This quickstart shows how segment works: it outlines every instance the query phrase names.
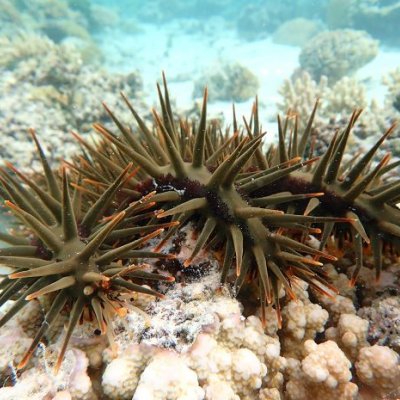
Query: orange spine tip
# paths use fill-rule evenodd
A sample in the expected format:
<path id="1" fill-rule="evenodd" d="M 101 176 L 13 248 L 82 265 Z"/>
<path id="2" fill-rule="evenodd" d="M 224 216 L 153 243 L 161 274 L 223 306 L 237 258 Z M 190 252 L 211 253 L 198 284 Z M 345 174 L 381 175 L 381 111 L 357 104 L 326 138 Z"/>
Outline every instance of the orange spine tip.
<path id="1" fill-rule="evenodd" d="M 10 201 L 9 200 L 5 200 L 4 202 L 5 206 L 6 206 L 12 209 L 17 211 L 21 209 L 16 205 Z"/>
<path id="2" fill-rule="evenodd" d="M 339 260 L 338 259 L 337 257 L 329 254 L 325 254 L 325 253 L 322 255 L 320 256 L 323 257 L 328 260 L 335 261 Z"/>
<path id="3" fill-rule="evenodd" d="M 164 246 L 165 246 L 166 242 L 165 240 L 162 240 L 154 249 L 153 251 L 156 252 L 160 252 L 160 249 L 161 251 Z"/>
<path id="4" fill-rule="evenodd" d="M 163 232 L 165 231 L 163 230 L 165 229 L 161 228 L 145 236 L 144 239 L 148 240 L 155 237 L 156 236 L 157 236 Z"/>
<path id="5" fill-rule="evenodd" d="M 32 353 L 28 353 L 28 354 L 24 356 L 24 357 L 17 366 L 17 370 L 21 370 L 21 369 L 25 368 L 25 367 L 27 364 L 30 358 Z"/>
<path id="6" fill-rule="evenodd" d="M 351 278 L 351 280 L 349 282 L 349 287 L 352 288 L 354 287 L 357 279 L 355 278 Z"/>

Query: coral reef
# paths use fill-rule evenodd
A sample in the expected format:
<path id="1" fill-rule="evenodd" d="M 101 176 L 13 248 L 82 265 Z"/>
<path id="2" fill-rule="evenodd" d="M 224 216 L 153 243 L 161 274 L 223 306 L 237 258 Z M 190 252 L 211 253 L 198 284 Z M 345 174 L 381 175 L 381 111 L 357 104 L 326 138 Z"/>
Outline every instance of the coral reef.
<path id="1" fill-rule="evenodd" d="M 291 79 L 285 80 L 279 91 L 281 98 L 281 102 L 277 104 L 280 112 L 290 112 L 298 114 L 300 118 L 300 126 L 304 127 L 307 121 L 306 115 L 310 114 L 317 100 L 320 100 L 318 112 L 315 118 L 315 125 L 327 124 L 331 118 L 335 118 L 339 120 L 350 115 L 355 108 L 367 108 L 368 104 L 365 87 L 360 82 L 353 78 L 345 77 L 336 82 L 333 86 L 329 87 L 327 77 L 323 76 L 317 81 L 312 79 L 311 75 L 305 71 L 300 71 Z M 376 131 L 375 127 L 371 127 L 371 131 Z M 362 122 L 363 117 L 362 115 L 359 122 Z"/>
<path id="2" fill-rule="evenodd" d="M 388 90 L 388 94 L 385 102 L 386 106 L 379 105 L 375 100 L 368 102 L 365 86 L 354 78 L 345 77 L 336 82 L 333 86 L 329 87 L 327 77 L 323 76 L 316 82 L 307 71 L 298 71 L 292 78 L 284 81 L 279 91 L 281 99 L 277 105 L 279 111 L 293 115 L 297 115 L 299 126 L 304 128 L 308 122 L 306 116 L 310 113 L 315 105 L 315 101 L 319 100 L 318 111 L 314 119 L 313 133 L 318 139 L 315 144 L 315 154 L 323 154 L 327 148 L 330 141 L 336 129 L 343 127 L 346 123 L 348 117 L 354 109 L 359 108 L 364 109 L 359 118 L 359 123 L 354 128 L 354 135 L 363 139 L 367 138 L 378 139 L 378 133 L 387 129 L 395 122 L 397 113 L 393 106 L 392 94 L 395 90 L 395 79 L 390 82 L 389 77 L 385 80 L 389 86 L 391 82 L 394 88 Z M 390 151 L 396 156 L 400 155 L 397 144 L 397 131 L 389 137 L 387 143 L 382 145 L 379 156 L 383 156 L 385 152 Z M 349 152 L 355 153 L 365 150 L 363 142 L 350 139 Z"/>
<path id="3" fill-rule="evenodd" d="M 123 332 L 115 338 L 121 349 L 117 357 L 108 364 L 102 378 L 102 386 L 110 399 L 141 399 L 145 394 L 155 399 L 179 398 L 185 394 L 191 394 L 190 399 L 253 399 L 261 389 L 279 392 L 282 388 L 283 378 L 281 371 L 285 368 L 285 360 L 280 355 L 279 341 L 275 333 L 271 336 L 265 335 L 260 319 L 254 316 L 243 318 L 241 314 L 241 305 L 227 294 L 226 290 L 219 292 L 200 291 L 205 286 L 201 279 L 184 285 L 178 285 L 168 292 L 168 297 L 185 299 L 185 307 L 192 310 L 194 321 L 204 318 L 210 321 L 195 337 L 193 343 L 178 352 L 157 348 L 157 344 L 144 338 L 140 345 L 132 345 Z M 161 374 L 157 385 L 147 377 L 154 376 L 155 371 L 161 371 L 173 364 L 181 374 L 177 379 L 175 373 Z M 213 286 L 219 286 L 219 273 L 212 272 L 210 276 L 202 277 Z M 132 320 L 126 328 L 129 332 L 133 329 L 137 331 L 137 320 Z M 169 308 L 172 316 L 181 314 L 180 308 Z M 152 318 L 152 323 L 157 324 L 156 313 Z M 178 322 L 177 318 L 173 317 L 174 324 Z"/>
<path id="4" fill-rule="evenodd" d="M 204 95 L 200 120 L 191 123 L 174 115 L 165 77 L 158 89 L 161 112 L 153 111 L 154 127 L 150 130 L 124 94 L 123 99 L 137 124 L 135 129 L 129 127 L 104 105 L 119 132 L 100 124 L 93 125 L 101 138 L 89 141 L 75 134 L 82 150 L 59 170 L 53 172 L 33 132 L 43 172 L 24 175 L 9 163 L 1 171 L 1 196 L 23 226 L 0 237 L 12 246 L 1 249 L 0 262 L 12 268 L 0 283 L 3 308 L 1 339 L 10 344 L 10 331 L 16 332 L 23 339 L 1 354 L 2 382 L 14 385 L 0 389 L 0 394 L 18 397 L 28 389 L 17 380 L 30 382 L 30 393 L 81 398 L 157 398 L 230 399 L 306 399 L 310 397 L 354 399 L 367 387 L 381 395 L 393 390 L 398 376 L 398 356 L 389 347 L 370 344 L 369 321 L 356 313 L 359 290 L 356 285 L 360 273 L 378 281 L 387 277 L 386 260 L 396 260 L 399 232 L 399 184 L 385 180 L 397 164 L 389 164 L 389 154 L 377 163 L 371 162 L 393 127 L 389 128 L 362 156 L 346 165 L 344 158 L 345 148 L 360 113 L 356 109 L 345 126 L 334 135 L 320 160 L 308 155 L 317 104 L 303 128 L 299 128 L 299 117 L 278 118 L 278 143 L 264 152 L 257 103 L 241 129 L 234 114 L 232 136 L 207 121 L 207 89 Z M 62 386 L 53 375 L 32 381 L 28 376 L 59 368 Z M 67 318 L 67 329 L 48 330 L 54 326 Z M 30 305 L 32 312 L 19 313 L 39 298 L 40 308 Z M 14 354 L 18 372 L 10 361 L 10 349 Z M 390 373 L 385 372 L 384 356 L 389 359 Z M 48 346 L 39 345 L 38 356 L 31 358 L 42 339 Z M 89 377 L 89 365 L 99 371 Z M 160 241 L 151 240 L 166 230 Z M 161 283 L 175 281 L 171 289 Z M 109 344 L 103 340 L 101 333 L 108 334 Z M 156 302 L 148 297 L 152 294 L 161 298 Z M 159 373 L 158 382 L 150 378 Z"/>
<path id="5" fill-rule="evenodd" d="M 392 111 L 396 110 L 400 113 L 398 102 L 399 102 L 400 88 L 400 68 L 397 68 L 389 73 L 388 75 L 383 78 L 383 82 L 387 89 L 387 96 L 386 100 L 387 104 L 391 109 Z"/>
<path id="6" fill-rule="evenodd" d="M 358 359 L 355 365 L 357 375 L 362 383 L 366 384 L 372 391 L 375 395 L 381 398 L 399 388 L 400 370 L 400 359 L 399 354 L 389 348 L 384 346 L 375 345 L 371 347 L 365 347 L 360 350 Z"/>
<path id="7" fill-rule="evenodd" d="M 129 305 L 124 307 L 122 297 L 125 292 L 142 292 L 155 296 L 162 296 L 155 291 L 140 285 L 137 281 L 174 279 L 148 272 L 141 268 L 131 264 L 136 258 L 169 257 L 162 254 L 141 252 L 136 250 L 141 245 L 163 231 L 165 224 L 151 227 L 123 228 L 122 221 L 125 217 L 136 218 L 137 212 L 147 208 L 145 199 L 139 202 L 130 204 L 127 209 L 116 214 L 117 210 L 109 209 L 114 195 L 120 190 L 122 185 L 129 183 L 130 165 L 117 176 L 114 182 L 100 195 L 96 196 L 96 201 L 84 209 L 81 205 L 76 205 L 69 191 L 69 181 L 64 168 L 61 185 L 57 185 L 57 178 L 51 170 L 35 135 L 32 133 L 43 167 L 43 172 L 47 183 L 45 191 L 13 167 L 9 165 L 10 170 L 19 176 L 21 183 L 17 181 L 6 171 L 2 169 L 3 197 L 7 199 L 5 203 L 22 223 L 37 237 L 31 240 L 3 235 L 2 240 L 15 246 L 0 249 L 0 263 L 13 268 L 15 272 L 2 280 L 0 304 L 4 304 L 7 300 L 16 299 L 12 307 L 4 313 L 0 321 L 0 326 L 4 325 L 24 308 L 31 300 L 48 295 L 53 296 L 51 305 L 19 367 L 24 368 L 36 347 L 65 308 L 70 310 L 67 329 L 56 366 L 59 369 L 71 335 L 82 315 L 86 314 L 89 321 L 95 317 L 100 332 L 105 334 L 113 313 L 123 314 Z M 107 223 L 97 223 L 106 211 L 114 213 Z M 130 241 L 118 247 L 121 230 Z M 132 229 L 148 235 L 136 240 L 132 236 Z M 22 185 L 23 181 L 34 193 L 29 193 Z M 131 260 L 130 264 L 123 266 L 123 260 Z M 114 236 L 114 243 L 106 243 Z M 115 229 L 118 224 L 119 230 Z"/>
<path id="8" fill-rule="evenodd" d="M 105 112 L 98 104 L 99 98 L 120 109 L 121 101 L 117 93 L 121 90 L 133 97 L 140 90 L 141 84 L 138 74 L 134 73 L 123 76 L 113 76 L 98 67 L 84 64 L 80 53 L 74 46 L 65 44 L 59 45 L 44 37 L 30 33 L 23 33 L 11 38 L 1 36 L 0 87 L 0 124 L 2 128 L 3 139 L 0 148 L 3 157 L 22 167 L 30 166 L 35 156 L 34 152 L 29 153 L 29 148 L 27 131 L 33 125 L 48 138 L 47 145 L 52 151 L 51 159 L 66 157 L 76 150 L 76 146 L 71 136 L 65 133 L 71 130 L 77 130 L 84 133 L 89 131 L 91 122 L 104 120 Z M 28 38 L 30 45 L 26 45 Z"/>
<path id="9" fill-rule="evenodd" d="M 0 19 L 1 23 L 0 34 L 16 35 L 21 27 L 29 28 L 33 32 L 42 34 L 48 36 L 53 41 L 58 43 L 69 37 L 74 37 L 82 39 L 89 45 L 93 45 L 93 40 L 91 36 L 91 32 L 95 32 L 106 27 L 114 26 L 118 21 L 118 15 L 112 8 L 94 4 L 88 1 L 62 0 L 35 0 L 35 2 L 27 0 L 20 0 L 16 2 L 5 0 L 1 2 L 1 8 Z"/>
<path id="10" fill-rule="evenodd" d="M 54 354 L 54 349 L 50 348 L 45 348 L 43 344 L 43 353 L 39 361 L 35 367 L 24 372 L 17 378 L 14 386 L 10 387 L 2 387 L 0 390 L 0 397 L 5 400 L 13 400 L 17 398 L 24 399 L 30 398 L 35 399 L 50 399 L 61 400 L 68 399 L 91 400 L 99 400 L 94 391 L 91 380 L 87 372 L 88 360 L 84 352 L 78 349 L 69 349 L 66 354 L 66 359 L 57 377 L 51 372 L 50 367 Z"/>
<path id="11" fill-rule="evenodd" d="M 263 39 L 278 29 L 288 21 L 297 18 L 306 18 L 312 20 L 316 20 L 320 19 L 324 12 L 325 6 L 323 2 L 314 2 L 307 0 L 297 0 L 291 1 L 285 0 L 273 3 L 269 3 L 261 0 L 256 0 L 249 3 L 244 3 L 239 12 L 234 15 L 237 30 L 240 37 L 249 40 Z"/>
<path id="12" fill-rule="evenodd" d="M 204 84 L 205 82 L 207 85 L 210 102 L 219 100 L 226 101 L 242 102 L 254 97 L 257 93 L 259 87 L 259 83 L 258 79 L 250 70 L 239 63 L 224 62 L 206 71 L 203 75 L 195 84 L 194 93 L 194 97 L 202 97 Z"/>
<path id="13" fill-rule="evenodd" d="M 352 375 L 350 370 L 351 363 L 340 349 L 334 341 L 328 341 L 318 344 L 311 340 L 307 340 L 304 345 L 306 356 L 301 362 L 291 361 L 288 367 L 289 379 L 287 385 L 287 398 L 291 400 L 305 400 L 310 398 L 339 399 L 350 400 L 355 399 L 358 391 L 357 387 L 354 383 L 350 382 Z"/>
<path id="14" fill-rule="evenodd" d="M 315 80 L 319 80 L 323 75 L 327 76 L 330 86 L 342 78 L 353 74 L 360 68 L 375 58 L 378 52 L 378 41 L 371 38 L 366 32 L 347 29 L 320 33 L 307 43 L 303 48 L 299 57 L 300 64 L 302 68 L 308 71 Z"/>
<path id="15" fill-rule="evenodd" d="M 400 301 L 398 296 L 392 296 L 388 293 L 373 300 L 370 306 L 361 308 L 358 313 L 361 317 L 369 321 L 369 328 L 368 330 L 369 340 L 380 345 L 390 346 L 394 351 L 400 352 Z"/>
<path id="16" fill-rule="evenodd" d="M 262 2 L 258 2 L 245 5 L 237 17 L 237 22 L 236 22 L 238 33 L 240 37 L 249 40 L 254 40 L 266 37 L 269 34 L 277 29 L 284 21 L 295 17 L 295 11 L 293 5 L 286 1 L 283 1 L 275 4 Z"/>

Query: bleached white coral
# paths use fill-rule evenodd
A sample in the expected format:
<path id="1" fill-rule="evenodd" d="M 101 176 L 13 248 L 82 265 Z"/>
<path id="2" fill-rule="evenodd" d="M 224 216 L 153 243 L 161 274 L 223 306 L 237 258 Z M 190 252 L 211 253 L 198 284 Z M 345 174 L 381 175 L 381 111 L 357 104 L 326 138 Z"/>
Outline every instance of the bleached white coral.
<path id="1" fill-rule="evenodd" d="M 204 391 L 199 385 L 198 378 L 195 372 L 188 367 L 182 358 L 175 353 L 170 351 L 162 351 L 157 353 L 151 361 L 146 367 L 140 377 L 139 383 L 132 400 L 141 400 L 145 399 L 160 400 L 168 399 L 187 400 L 200 400 L 204 398 Z"/>
<path id="2" fill-rule="evenodd" d="M 15 321 L 10 321 L 8 324 L 6 329 L 2 329 L 0 337 L 0 372 L 4 373 L 8 369 L 10 364 L 17 365 L 21 361 L 23 356 L 29 347 L 32 341 L 33 340 L 22 331 L 21 327 L 16 324 Z"/>
<path id="3" fill-rule="evenodd" d="M 353 77 L 344 77 L 328 88 L 328 78 L 324 75 L 315 81 L 307 71 L 301 71 L 292 78 L 284 81 L 279 91 L 281 98 L 277 105 L 280 112 L 294 114 L 299 117 L 299 126 L 305 127 L 315 104 L 318 99 L 320 100 L 318 106 L 313 125 L 318 135 L 319 142 L 327 144 L 333 136 L 335 129 L 347 123 L 349 117 L 354 110 L 362 107 L 363 111 L 355 128 L 356 135 L 363 137 L 380 134 L 391 125 L 387 106 L 383 107 L 374 100 L 368 103 L 366 86 Z M 354 145 L 350 136 L 350 144 Z"/>
<path id="4" fill-rule="evenodd" d="M 237 395 L 235 393 L 228 382 L 221 381 L 218 379 L 214 379 L 210 381 L 206 389 L 205 400 L 240 400 L 240 397 Z"/>
<path id="5" fill-rule="evenodd" d="M 82 351 L 77 349 L 71 348 L 66 352 L 65 358 L 58 374 L 54 374 L 53 368 L 57 355 L 57 351 L 53 348 L 46 348 L 42 345 L 41 355 L 36 361 L 36 365 L 22 373 L 14 386 L 0 388 L 0 398 L 5 400 L 24 399 L 36 400 L 51 399 L 59 392 L 63 393 L 55 398 L 59 399 L 98 400 L 93 390 L 92 382 L 87 373 L 88 359 Z"/>
<path id="6" fill-rule="evenodd" d="M 353 361 L 356 359 L 361 348 L 369 346 L 367 339 L 369 322 L 353 314 L 342 314 L 339 319 L 337 327 L 333 327 L 326 330 L 326 337 L 337 342 L 339 346 L 345 353 L 348 358 Z"/>
<path id="7" fill-rule="evenodd" d="M 400 379 L 400 358 L 398 354 L 388 347 L 384 346 L 375 345 L 361 349 L 357 362 L 355 363 L 357 375 L 362 382 L 367 385 L 380 397 L 398 388 Z"/>
<path id="8" fill-rule="evenodd" d="M 15 319 L 12 319 L 6 323 L 2 333 L 5 333 L 8 329 L 12 330 L 13 329 L 22 330 L 27 337 L 33 337 L 41 323 L 44 315 L 42 307 L 40 303 L 36 300 L 30 302 L 16 314 Z M 14 301 L 8 301 L 1 307 L 0 316 L 3 316 L 7 311 L 14 303 Z"/>
<path id="9" fill-rule="evenodd" d="M 267 368 L 252 351 L 246 348 L 240 348 L 236 350 L 232 350 L 222 345 L 224 342 L 220 343 L 209 335 L 200 334 L 189 354 L 189 366 L 196 371 L 199 378 L 203 383 L 207 392 L 208 386 L 214 387 L 216 381 L 229 383 L 234 393 L 242 398 L 252 398 L 256 390 L 261 387 L 262 379 L 267 375 Z"/>
<path id="10" fill-rule="evenodd" d="M 102 387 L 105 394 L 111 399 L 130 400 L 137 387 L 140 377 L 140 375 L 144 369 L 148 360 L 152 353 L 151 349 L 147 346 L 139 345 L 133 345 L 124 351 L 124 354 L 110 361 L 104 372 L 102 378 Z"/>
<path id="11" fill-rule="evenodd" d="M 34 400 L 40 400 L 48 398 L 52 399 L 51 398 L 51 380 L 47 375 L 42 373 L 40 374 L 38 373 L 34 375 L 32 374 L 25 378 L 19 379 L 17 383 L 13 386 L 0 388 L 0 398 L 3 400 L 27 399 Z"/>
<path id="12" fill-rule="evenodd" d="M 279 111 L 285 113 L 289 112 L 295 114 L 299 117 L 299 123 L 301 127 L 305 127 L 315 104 L 318 99 L 324 99 L 329 94 L 328 81 L 326 77 L 322 76 L 318 82 L 312 79 L 311 75 L 307 71 L 302 71 L 297 77 L 292 80 L 287 78 L 283 83 L 278 92 L 281 97 L 281 101 L 277 104 Z M 316 116 L 316 123 L 320 122 L 321 106 Z"/>
<path id="13" fill-rule="evenodd" d="M 157 307 L 152 307 L 152 312 L 157 312 L 158 318 L 152 317 L 150 322 L 156 324 L 154 331 L 149 325 L 143 333 L 137 332 L 142 342 L 140 346 L 126 346 L 125 341 L 131 341 L 134 336 L 122 332 L 115 338 L 120 348 L 114 360 L 104 352 L 107 365 L 102 380 L 103 389 L 110 400 L 135 398 L 142 399 L 146 395 L 150 398 L 192 399 L 197 397 L 186 397 L 186 392 L 203 399 L 253 400 L 262 388 L 280 391 L 283 384 L 283 371 L 285 367 L 285 359 L 280 356 L 280 346 L 278 337 L 267 336 L 258 317 L 252 316 L 247 319 L 242 316 L 240 303 L 228 296 L 226 291 L 209 291 L 208 288 L 219 282 L 218 275 L 211 275 L 203 280 L 203 290 L 198 290 L 199 283 L 195 282 L 171 289 L 168 299 L 160 301 Z M 175 384 L 173 373 L 170 381 L 166 382 L 162 378 L 163 385 L 154 384 L 150 377 L 165 371 L 170 372 L 172 364 L 174 369 L 188 378 L 181 385 Z M 166 344 L 163 337 L 166 329 L 168 336 L 179 333 L 179 337 L 170 337 L 173 349 L 161 349 L 157 343 Z M 188 311 L 190 311 L 191 332 L 182 329 Z M 194 343 L 189 342 L 191 335 L 195 335 Z M 175 302 L 185 296 L 185 302 Z M 128 329 L 133 325 L 131 320 Z M 189 336 L 183 336 L 184 331 Z M 146 342 L 148 347 L 143 347 Z"/>
<path id="14" fill-rule="evenodd" d="M 314 339 L 316 334 L 323 331 L 329 316 L 327 311 L 323 309 L 320 305 L 300 300 L 292 300 L 282 309 L 283 322 L 283 346 L 285 356 L 299 358 L 302 351 L 302 344 L 308 339 Z"/>
<path id="15" fill-rule="evenodd" d="M 98 103 L 99 98 L 107 102 L 108 106 L 114 110 L 120 108 L 123 120 L 131 117 L 128 110 L 122 106 L 123 101 L 118 94 L 122 90 L 129 98 L 140 86 L 137 74 L 119 75 L 112 75 L 93 65 L 85 65 L 77 46 L 69 44 L 57 44 L 43 36 L 31 33 L 10 38 L 0 36 L 0 107 L 2 111 L 0 116 L 3 138 L 0 144 L 0 150 L 4 157 L 18 166 L 32 166 L 32 160 L 36 156 L 27 131 L 32 127 L 47 137 L 47 145 L 53 149 L 49 153 L 49 159 L 69 156 L 78 147 L 71 135 L 65 133 L 73 130 L 85 133 L 89 131 L 93 122 L 108 122 L 107 114 Z"/>
<path id="16" fill-rule="evenodd" d="M 350 280 L 344 273 L 338 273 L 335 267 L 331 264 L 324 265 L 324 270 L 328 275 L 333 285 L 338 291 L 338 293 L 330 292 L 329 296 L 321 294 L 317 294 L 319 302 L 329 313 L 330 319 L 333 323 L 337 324 L 341 315 L 344 314 L 356 314 L 356 310 L 354 305 L 355 291 L 354 286 L 350 285 Z"/>
<path id="17" fill-rule="evenodd" d="M 306 356 L 300 363 L 293 359 L 290 371 L 289 380 L 286 386 L 288 400 L 308 400 L 312 398 L 328 400 L 351 400 L 356 399 L 358 389 L 356 385 L 350 382 L 352 375 L 350 370 L 351 363 L 339 348 L 335 342 L 329 341 L 319 344 L 316 343 L 312 340 L 307 340 L 304 345 Z"/>
<path id="18" fill-rule="evenodd" d="M 218 101 L 216 100 L 241 102 L 245 101 L 255 96 L 259 88 L 259 83 L 258 79 L 248 68 L 237 62 L 228 62 L 219 63 L 213 66 L 203 73 L 203 76 L 195 84 L 194 97 L 201 97 L 204 89 L 203 84 L 207 84 L 210 101 Z"/>

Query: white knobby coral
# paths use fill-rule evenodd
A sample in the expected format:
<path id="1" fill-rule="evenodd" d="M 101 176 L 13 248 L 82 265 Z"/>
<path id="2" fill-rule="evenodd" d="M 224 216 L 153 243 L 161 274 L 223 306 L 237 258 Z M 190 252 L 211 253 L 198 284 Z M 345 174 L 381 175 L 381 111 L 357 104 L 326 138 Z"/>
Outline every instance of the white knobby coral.
<path id="1" fill-rule="evenodd" d="M 183 359 L 175 353 L 171 351 L 162 351 L 157 353 L 151 361 L 146 367 L 140 377 L 138 385 L 132 400 L 143 400 L 147 399 L 158 400 L 170 399 L 183 400 L 202 400 L 204 397 L 204 391 L 199 385 L 197 374 L 187 366 Z"/>
<path id="2" fill-rule="evenodd" d="M 398 354 L 388 347 L 384 346 L 375 345 L 361 349 L 357 362 L 355 363 L 357 375 L 362 382 L 367 385 L 380 397 L 388 394 L 392 391 L 399 388 L 400 376 L 400 358 Z"/>
<path id="3" fill-rule="evenodd" d="M 312 340 L 307 340 L 304 345 L 306 356 L 300 363 L 295 360 L 291 360 L 291 367 L 289 371 L 289 380 L 286 387 L 288 400 L 308 400 L 312 398 L 328 400 L 355 400 L 358 392 L 358 388 L 355 384 L 350 382 L 352 375 L 350 370 L 351 363 L 340 349 L 335 342 L 329 341 L 319 344 L 316 343 Z"/>
<path id="4" fill-rule="evenodd" d="M 301 357 L 302 349 L 303 348 L 302 344 L 308 339 L 314 339 L 317 333 L 323 332 L 324 328 L 329 316 L 327 311 L 317 304 L 314 304 L 305 299 L 304 301 L 300 300 L 292 300 L 282 309 L 283 322 L 283 330 L 284 334 L 282 338 L 285 357 L 286 356 L 298 358 Z"/>
<path id="5" fill-rule="evenodd" d="M 326 330 L 326 337 L 337 342 L 339 346 L 350 360 L 355 361 L 361 348 L 369 346 L 367 339 L 368 333 L 369 322 L 353 314 L 341 314 L 336 328 L 332 327 Z"/>

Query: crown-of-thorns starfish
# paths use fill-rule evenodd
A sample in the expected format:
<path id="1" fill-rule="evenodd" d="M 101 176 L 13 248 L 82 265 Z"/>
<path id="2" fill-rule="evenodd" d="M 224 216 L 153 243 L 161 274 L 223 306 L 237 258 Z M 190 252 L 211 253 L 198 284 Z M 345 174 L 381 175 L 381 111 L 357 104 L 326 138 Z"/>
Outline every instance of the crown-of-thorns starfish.
<path id="1" fill-rule="evenodd" d="M 30 301 L 46 295 L 52 297 L 52 303 L 32 343 L 17 368 L 23 368 L 29 360 L 36 347 L 53 325 L 64 309 L 70 309 L 68 324 L 56 365 L 56 371 L 60 366 L 75 326 L 83 319 L 95 320 L 101 332 L 113 337 L 108 326 L 113 315 L 124 313 L 131 305 L 124 300 L 124 293 L 138 292 L 161 297 L 158 292 L 139 283 L 155 281 L 173 281 L 173 278 L 146 271 L 130 263 L 137 258 L 168 258 L 168 255 L 140 250 L 141 246 L 161 233 L 170 224 L 148 225 L 125 228 L 126 220 L 132 226 L 132 220 L 155 205 L 151 198 L 152 194 L 130 204 L 123 210 L 114 210 L 114 198 L 130 178 L 131 163 L 127 165 L 113 182 L 90 204 L 83 204 L 78 184 L 71 196 L 66 168 L 62 168 L 61 181 L 51 169 L 33 130 L 32 135 L 41 159 L 46 183 L 43 187 L 8 163 L 9 171 L 1 169 L 1 194 L 6 199 L 5 204 L 31 233 L 26 237 L 2 234 L 1 238 L 12 246 L 0 249 L 0 263 L 11 267 L 15 270 L 0 282 L 0 306 L 10 299 L 16 300 L 0 320 L 0 328 Z M 130 238 L 143 234 L 138 238 L 118 246 L 119 237 L 123 234 Z"/>
<path id="2" fill-rule="evenodd" d="M 135 178 L 137 182 L 136 190 L 142 193 L 157 191 L 155 197 L 165 210 L 157 215 L 158 219 L 170 218 L 172 222 L 180 222 L 177 226 L 171 227 L 155 250 L 159 251 L 169 238 L 185 223 L 194 217 L 201 220 L 202 226 L 192 254 L 183 264 L 187 267 L 204 247 L 210 244 L 224 248 L 223 279 L 227 279 L 234 261 L 237 289 L 249 279 L 257 283 L 261 304 L 264 311 L 266 303 L 275 302 L 280 319 L 278 295 L 281 284 L 293 297 L 292 284 L 293 277 L 301 278 L 322 292 L 326 292 L 326 286 L 330 287 L 319 267 L 323 264 L 316 258 L 336 259 L 332 256 L 296 240 L 294 235 L 299 232 L 320 232 L 320 228 L 313 228 L 310 224 L 328 224 L 338 222 L 354 222 L 350 217 L 323 217 L 282 212 L 277 205 L 323 196 L 321 191 L 292 195 L 291 193 L 260 198 L 249 198 L 256 185 L 276 185 L 285 177 L 314 163 L 317 159 L 302 161 L 298 155 L 269 167 L 261 146 L 263 136 L 258 126 L 258 115 L 254 111 L 253 119 L 245 132 L 239 132 L 234 118 L 234 135 L 229 138 L 219 130 L 215 124 L 208 124 L 206 119 L 207 91 L 205 91 L 199 126 L 182 120 L 176 123 L 170 102 L 166 82 L 164 77 L 164 94 L 158 85 L 158 90 L 162 113 L 153 110 L 155 129 L 150 131 L 124 95 L 123 97 L 140 129 L 135 133 L 125 125 L 105 106 L 107 111 L 119 129 L 119 136 L 98 123 L 94 126 L 104 139 L 93 146 L 78 136 L 84 150 L 82 156 L 75 161 L 75 170 L 90 177 L 99 176 L 106 159 L 110 168 L 117 170 L 132 162 L 141 168 Z M 256 128 L 251 132 L 250 124 Z"/>
<path id="3" fill-rule="evenodd" d="M 384 141 L 396 128 L 396 124 L 392 125 L 365 154 L 359 155 L 344 163 L 345 149 L 352 130 L 362 110 L 355 110 L 343 132 L 337 131 L 323 156 L 315 163 L 305 170 L 292 172 L 281 179 L 278 189 L 296 194 L 319 191 L 324 195 L 314 200 L 312 212 L 316 215 L 325 216 L 340 216 L 350 218 L 351 224 L 344 224 L 327 223 L 320 244 L 321 251 L 332 234 L 340 244 L 347 240 L 351 243 L 355 256 L 356 265 L 350 284 L 355 285 L 357 276 L 363 264 L 363 246 L 370 245 L 372 251 L 377 281 L 382 269 L 382 252 L 385 245 L 389 245 L 392 251 L 398 253 L 400 246 L 400 211 L 396 204 L 400 198 L 400 182 L 388 179 L 389 174 L 400 166 L 400 161 L 390 162 L 390 153 L 385 154 L 375 165 L 371 165 L 373 160 Z M 309 148 L 311 129 L 306 129 L 306 134 L 300 137 L 298 133 L 296 117 L 292 131 L 288 127 L 292 124 L 288 116 L 283 124 L 278 120 L 280 138 L 278 147 L 269 150 L 269 155 L 275 161 L 284 162 L 288 159 L 299 156 L 304 158 Z M 250 190 L 249 196 L 253 198 L 269 195 L 276 193 L 276 188 L 247 179 L 238 188 Z M 317 102 L 313 111 L 313 116 L 317 109 Z"/>

